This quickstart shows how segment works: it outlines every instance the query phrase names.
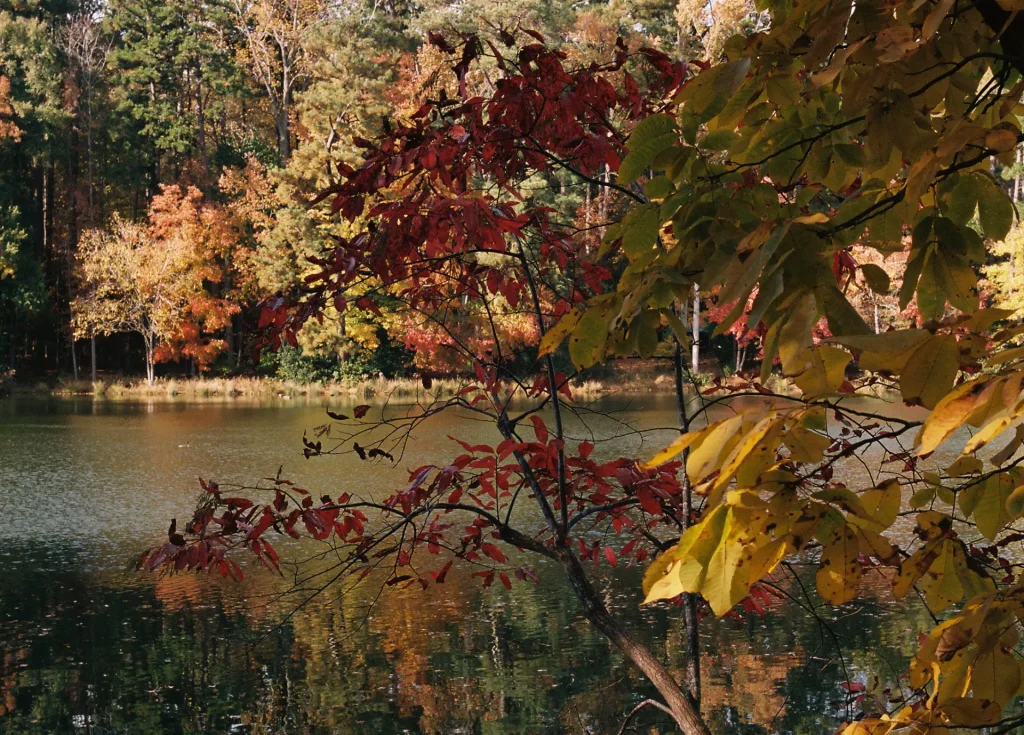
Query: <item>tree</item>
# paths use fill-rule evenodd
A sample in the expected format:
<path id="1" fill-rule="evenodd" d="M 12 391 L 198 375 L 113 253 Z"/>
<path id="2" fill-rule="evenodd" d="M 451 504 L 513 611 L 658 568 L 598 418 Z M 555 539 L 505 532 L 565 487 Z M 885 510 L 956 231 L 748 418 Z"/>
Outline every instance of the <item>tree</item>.
<path id="1" fill-rule="evenodd" d="M 367 149 L 366 161 L 331 192 L 335 210 L 353 221 L 369 203 L 375 236 L 361 232 L 318 261 L 321 271 L 308 280 L 300 311 L 294 313 L 279 297 L 267 301 L 260 323 L 280 327 L 274 338 L 294 343 L 303 322 L 330 306 L 345 311 L 350 294 L 366 281 L 380 285 L 353 300 L 352 307 L 373 311 L 381 297 L 395 298 L 442 329 L 474 364 L 477 380 L 450 399 L 436 398 L 398 421 L 396 432 L 364 439 L 368 407 L 358 407 L 353 420 L 336 414 L 341 449 L 374 460 L 394 458 L 411 431 L 430 415 L 450 407 L 464 407 L 490 417 L 504 437 L 498 446 L 463 444 L 464 453 L 451 462 L 414 469 L 410 485 L 382 503 L 348 497 L 314 499 L 302 490 L 295 496 L 282 478 L 275 501 L 267 505 L 225 496 L 214 483 L 200 513 L 178 533 L 173 527 L 167 543 L 145 555 L 142 564 L 151 569 L 177 563 L 186 568 L 214 568 L 237 577 L 241 568 L 225 553 L 235 533 L 270 566 L 277 564 L 278 553 L 263 535 L 273 526 L 344 542 L 341 573 L 370 573 L 382 564 L 396 565 L 386 584 L 443 583 L 448 568 L 459 558 L 478 565 L 484 585 L 534 579 L 528 564 L 510 564 L 508 556 L 516 547 L 559 562 L 591 621 L 652 679 L 667 700 L 670 713 L 687 727 L 706 731 L 693 705 L 665 667 L 611 615 L 581 564 L 581 558 L 645 560 L 653 551 L 643 532 L 684 517 L 678 480 L 669 473 L 641 471 L 629 460 L 595 461 L 590 443 L 567 446 L 559 417 L 552 432 L 535 411 L 549 404 L 560 418 L 569 380 L 548 358 L 543 376 L 529 381 L 508 371 L 500 338 L 477 354 L 446 326 L 443 315 L 456 304 L 472 301 L 488 316 L 501 301 L 526 305 L 541 334 L 551 321 L 545 303 L 565 311 L 608 278 L 607 269 L 579 257 L 580 248 L 550 221 L 544 206 L 517 212 L 512 200 L 473 183 L 481 176 L 504 188 L 558 166 L 587 176 L 617 154 L 606 114 L 614 108 L 636 116 L 649 109 L 633 76 L 623 69 L 629 58 L 623 50 L 615 63 L 569 71 L 562 66 L 562 56 L 534 43 L 507 59 L 494 50 L 492 60 L 506 69 L 492 99 L 467 96 L 468 67 L 484 47 L 470 35 L 457 50 L 441 38 L 437 45 L 458 59 L 455 74 L 467 98 L 425 104 L 415 117 Z M 650 48 L 639 57 L 664 70 L 652 92 L 654 100 L 681 82 L 682 68 Z M 584 542 L 583 529 L 613 521 L 631 540 L 616 548 Z M 529 499 L 547 521 L 542 531 L 530 527 Z M 535 405 L 521 414 L 512 411 L 509 401 L 516 395 Z M 423 554 L 438 555 L 430 570 L 417 568 Z M 395 518 L 380 528 L 363 511 Z M 310 456 L 324 452 L 321 439 L 306 444 Z M 374 553 L 391 539 L 402 539 L 382 556 Z M 553 115 L 562 104 L 579 115 Z M 228 521 L 221 535 L 209 523 Z M 533 441 L 521 434 L 532 426 Z M 355 420 L 351 434 L 342 427 Z"/>
<path id="2" fill-rule="evenodd" d="M 232 62 L 236 39 L 224 30 L 231 28 L 226 7 L 223 3 L 146 2 L 114 3 L 106 16 L 110 31 L 117 39 L 110 56 L 116 71 L 118 122 L 126 124 L 144 154 L 141 163 L 149 177 L 149 195 L 155 195 L 161 183 L 172 184 L 181 177 L 205 187 L 211 183 L 210 158 L 211 97 L 227 98 L 238 92 L 235 78 L 238 74 Z M 198 171 L 188 170 L 195 163 Z"/>
<path id="3" fill-rule="evenodd" d="M 1024 304 L 1021 282 L 1024 251 L 1024 229 L 1017 223 L 1002 241 L 995 243 L 990 247 L 990 253 L 998 258 L 983 267 L 983 271 L 986 278 L 986 291 L 991 297 L 994 306 L 1015 312 L 1019 311 Z"/>
<path id="4" fill-rule="evenodd" d="M 936 627 L 924 633 L 903 685 L 861 701 L 863 718 L 842 728 L 847 735 L 1018 727 L 1021 717 L 1001 714 L 1023 683 L 1016 647 L 1024 602 L 1015 562 L 1024 500 L 1020 431 L 996 453 L 980 452 L 1023 415 L 1021 349 L 1005 346 L 1019 330 L 1007 310 L 979 308 L 977 266 L 985 260 L 985 239 L 1003 240 L 1016 214 L 1009 197 L 991 173 L 991 158 L 1010 166 L 1022 135 L 1015 114 L 1024 60 L 1024 22 L 1008 7 L 986 0 L 961 9 L 950 3 L 758 3 L 772 27 L 726 41 L 723 60 L 683 69 L 652 49 L 641 52 L 657 74 L 642 95 L 621 45 L 614 64 L 571 70 L 539 41 L 507 54 L 473 36 L 434 42 L 453 58 L 459 96 L 438 98 L 383 135 L 329 192 L 340 215 L 368 220 L 366 232 L 340 242 L 299 302 L 268 301 L 261 321 L 278 344 L 327 307 L 373 309 L 373 297 L 347 300 L 347 288 L 372 277 L 418 312 L 439 315 L 457 297 L 489 306 L 507 279 L 476 257 L 499 254 L 518 270 L 518 289 L 538 320 L 540 377 L 531 383 L 488 355 L 476 355 L 477 379 L 452 399 L 435 399 L 373 432 L 366 406 L 306 444 L 308 456 L 350 450 L 371 461 L 395 457 L 409 431 L 428 415 L 455 406 L 487 417 L 504 437 L 497 445 L 465 443 L 456 459 L 410 469 L 410 482 L 384 500 L 310 495 L 277 477 L 268 500 L 252 500 L 205 482 L 206 501 L 191 521 L 140 560 L 146 568 L 208 568 L 240 574 L 228 551 L 245 548 L 273 568 L 279 557 L 267 540 L 271 530 L 333 540 L 342 556 L 338 576 L 380 573 L 385 584 L 439 584 L 456 559 L 478 564 L 484 584 L 529 576 L 518 551 L 547 556 L 559 563 L 588 620 L 653 681 L 666 709 L 686 732 L 708 732 L 696 706 L 700 680 L 690 672 L 689 692 L 607 612 L 580 559 L 643 560 L 660 551 L 645 577 L 646 602 L 681 599 L 693 664 L 697 600 L 719 616 L 791 570 L 796 556 L 817 560 L 817 594 L 835 606 L 851 601 L 866 573 L 888 573 L 897 599 L 916 591 Z M 619 354 L 650 354 L 669 331 L 674 335 L 680 438 L 645 460 L 596 461 L 588 444 L 571 446 L 564 430 L 566 376 L 557 373 L 552 355 L 563 341 L 578 371 Z M 717 325 L 724 332 L 740 318 L 764 331 L 762 377 L 721 383 L 694 408 L 683 395 L 685 329 L 677 314 L 696 283 L 736 306 Z M 633 204 L 618 224 L 608 228 L 600 254 L 625 259 L 614 272 L 594 262 L 545 211 L 522 206 L 515 183 L 558 168 L 592 183 L 605 162 L 618 172 L 612 187 Z M 891 252 L 910 240 L 899 298 L 901 309 L 917 301 L 918 325 L 875 334 L 844 292 L 855 245 Z M 848 398 L 881 383 L 928 412 L 922 421 L 901 419 Z M 468 94 L 471 68 L 484 51 L 503 73 L 487 97 Z M 699 414 L 738 395 L 766 397 L 763 402 L 733 404 L 734 416 L 702 425 Z M 862 487 L 839 483 L 835 468 L 856 461 L 869 471 Z M 774 394 L 763 385 L 777 359 L 794 392 Z M 915 524 L 909 543 L 886 535 L 899 517 Z M 608 122 L 613 109 L 629 122 L 628 139 Z M 949 440 L 961 450 L 953 463 L 934 452 Z M 584 528 L 620 535 L 617 542 L 591 541 Z M 846 375 L 854 355 L 863 377 Z"/>
<path id="5" fill-rule="evenodd" d="M 75 334 L 133 332 L 141 335 L 144 344 L 147 382 L 152 385 L 156 361 L 188 357 L 205 367 L 226 345 L 223 340 L 209 335 L 225 327 L 231 315 L 239 310 L 236 304 L 208 293 L 207 284 L 220 282 L 223 273 L 215 261 L 215 245 L 224 240 L 224 231 L 214 215 L 198 206 L 202 194 L 195 189 L 184 191 L 170 186 L 154 201 L 149 226 L 129 222 L 116 216 L 108 229 L 94 229 L 84 232 L 77 263 L 80 292 L 71 304 Z"/>
<path id="6" fill-rule="evenodd" d="M 282 165 L 290 158 L 292 148 L 290 118 L 294 95 L 308 74 L 307 44 L 316 25 L 325 19 L 326 7 L 321 0 L 234 0 L 234 10 L 240 23 L 245 42 L 241 65 L 249 70 L 255 80 L 266 92 L 277 134 L 279 161 Z"/>

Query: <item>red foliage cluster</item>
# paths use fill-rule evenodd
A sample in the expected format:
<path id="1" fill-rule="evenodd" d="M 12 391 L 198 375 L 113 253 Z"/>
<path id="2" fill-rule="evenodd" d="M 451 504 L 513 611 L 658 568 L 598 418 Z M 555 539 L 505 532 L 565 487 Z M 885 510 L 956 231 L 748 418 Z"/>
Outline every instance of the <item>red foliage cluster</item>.
<path id="1" fill-rule="evenodd" d="M 226 553 L 244 547 L 269 569 L 278 569 L 279 554 L 265 536 L 269 530 L 298 539 L 304 533 L 319 541 L 335 540 L 349 548 L 349 571 L 368 575 L 385 558 L 386 584 L 417 584 L 442 583 L 454 560 L 461 559 L 487 569 L 476 573 L 488 586 L 497 576 L 508 587 L 508 570 L 518 579 L 537 581 L 531 569 L 512 566 L 496 540 L 516 546 L 538 543 L 550 548 L 556 540 L 549 532 L 526 538 L 507 524 L 516 504 L 539 490 L 555 512 L 561 512 L 558 463 L 562 454 L 569 470 L 567 491 L 569 527 L 576 530 L 580 557 L 617 566 L 624 558 L 639 564 L 651 555 L 650 530 L 667 521 L 678 527 L 682 506 L 677 462 L 646 471 L 630 459 L 595 460 L 591 442 L 579 442 L 570 453 L 537 414 L 528 417 L 535 439 L 508 438 L 493 446 L 454 440 L 464 451 L 446 465 L 426 465 L 409 470 L 409 483 L 379 503 L 345 495 L 314 499 L 307 491 L 280 477 L 273 478 L 272 498 L 262 503 L 224 492 L 215 482 L 201 482 L 207 496 L 181 534 L 173 521 L 166 542 L 147 551 L 139 560 L 140 569 L 206 570 L 241 579 L 242 570 Z M 589 535 L 609 522 L 618 540 Z M 486 397 L 487 388 L 472 385 L 466 394 Z M 366 511 L 383 520 L 383 527 L 369 526 Z M 473 516 L 468 525 L 454 519 Z"/>
<path id="2" fill-rule="evenodd" d="M 402 283 L 398 297 L 415 309 L 431 312 L 455 297 L 476 301 L 487 294 L 500 295 L 514 308 L 529 296 L 529 285 L 523 278 L 510 275 L 508 265 L 469 256 L 489 252 L 515 259 L 526 257 L 521 242 L 530 239 L 542 264 L 558 271 L 566 285 L 561 293 L 545 293 L 556 316 L 600 288 L 610 275 L 606 268 L 583 257 L 570 232 L 552 221 L 550 209 L 527 205 L 517 186 L 534 174 L 562 169 L 590 177 L 604 164 L 617 171 L 625 137 L 621 130 L 657 108 L 683 81 L 686 67 L 653 49 L 640 49 L 640 63 L 656 71 L 644 89 L 626 66 L 632 61 L 620 41 L 613 63 L 568 69 L 565 55 L 536 42 L 519 49 L 510 59 L 494 44 L 466 34 L 456 46 L 435 35 L 432 42 L 458 60 L 453 68 L 461 81 L 462 99 L 429 100 L 407 121 L 390 127 L 378 141 L 357 141 L 364 149 L 364 161 L 356 168 L 339 164 L 340 181 L 321 195 L 332 200 L 333 209 L 352 222 L 360 217 L 369 222 L 367 230 L 349 239 L 341 239 L 332 253 L 316 263 L 322 269 L 309 277 L 301 295 L 292 301 L 278 298 L 265 302 L 260 325 L 272 329 L 271 345 L 293 339 L 298 328 L 332 301 L 340 311 L 350 306 L 344 292 L 350 284 L 366 279 L 389 286 Z M 470 64 L 487 54 L 501 71 L 490 96 L 469 96 L 464 80 Z M 372 296 L 364 296 L 355 303 L 357 308 L 375 310 Z"/>

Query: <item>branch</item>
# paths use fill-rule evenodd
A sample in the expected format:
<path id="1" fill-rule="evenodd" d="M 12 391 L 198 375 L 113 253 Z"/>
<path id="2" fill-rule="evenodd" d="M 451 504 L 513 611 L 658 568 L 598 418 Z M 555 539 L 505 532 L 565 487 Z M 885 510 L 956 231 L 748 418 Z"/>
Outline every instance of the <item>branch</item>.
<path id="1" fill-rule="evenodd" d="M 653 707 L 673 717 L 671 709 L 656 700 L 650 699 L 646 699 L 639 704 L 628 714 L 618 732 L 618 735 L 623 735 L 631 720 L 642 710 L 646 707 Z"/>

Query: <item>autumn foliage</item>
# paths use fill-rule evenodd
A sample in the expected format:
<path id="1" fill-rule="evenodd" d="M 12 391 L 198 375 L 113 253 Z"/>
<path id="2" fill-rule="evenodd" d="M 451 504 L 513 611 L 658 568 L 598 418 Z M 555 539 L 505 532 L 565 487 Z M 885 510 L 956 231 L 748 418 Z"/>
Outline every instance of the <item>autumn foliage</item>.
<path id="1" fill-rule="evenodd" d="M 361 407 L 303 438 L 307 457 L 350 451 L 366 461 L 399 461 L 410 434 L 437 411 L 458 409 L 491 422 L 500 440 L 459 444 L 453 458 L 409 469 L 408 482 L 381 500 L 313 495 L 276 476 L 258 499 L 208 483 L 196 518 L 140 559 L 144 568 L 211 569 L 238 574 L 228 552 L 244 547 L 273 569 L 279 562 L 269 534 L 307 535 L 338 546 L 338 576 L 371 576 L 388 586 L 442 584 L 451 563 L 468 562 L 486 585 L 533 579 L 523 551 L 557 562 L 589 621 L 647 675 L 664 699 L 664 708 L 686 732 L 710 732 L 681 683 L 619 625 L 594 590 L 583 560 L 616 566 L 646 562 L 645 601 L 680 603 L 692 659 L 698 655 L 697 606 L 718 616 L 759 609 L 784 577 L 799 580 L 795 562 L 814 564 L 815 604 L 842 606 L 858 597 L 865 575 L 883 575 L 896 599 L 919 600 L 933 617 L 896 695 L 860 699 L 863 718 L 840 729 L 849 735 L 1020 725 L 1003 711 L 1022 688 L 1016 646 L 1024 602 L 1014 563 L 1024 505 L 1020 431 L 995 454 L 985 449 L 1023 416 L 1021 348 L 1008 346 L 1021 330 L 1010 310 L 982 307 L 977 280 L 987 241 L 1005 238 L 1017 213 L 989 168 L 992 157 L 1009 160 L 1020 141 L 1021 60 L 1001 53 L 996 34 L 1013 19 L 1000 6 L 904 3 L 893 6 L 759 3 L 772 23 L 723 42 L 724 58 L 685 66 L 650 48 L 631 53 L 620 43 L 610 63 L 574 65 L 531 33 L 431 38 L 451 62 L 455 85 L 362 145 L 362 162 L 336 165 L 338 180 L 321 195 L 342 218 L 366 227 L 339 239 L 297 291 L 266 301 L 260 318 L 270 346 L 296 342 L 297 330 L 326 311 L 374 311 L 395 300 L 440 330 L 476 373 L 453 398 L 433 395 L 403 413 Z M 576 373 L 619 355 L 652 355 L 663 341 L 673 341 L 680 437 L 645 460 L 601 457 L 591 443 L 570 440 L 565 421 L 586 409 L 573 405 L 570 372 L 557 369 L 555 356 L 566 353 Z M 698 397 L 687 398 L 682 307 L 696 287 L 716 299 L 718 330 L 759 339 L 762 372 L 718 381 Z M 606 229 L 600 248 L 523 195 L 523 181 L 557 173 L 604 186 L 629 205 Z M 497 329 L 515 311 L 534 321 L 538 363 L 526 374 L 512 370 Z M 880 300 L 897 306 L 905 322 L 883 332 L 856 307 Z M 895 417 L 873 398 L 882 387 L 923 412 L 920 419 Z M 473 340 L 451 316 L 469 310 L 493 331 L 491 341 Z M 495 77 L 479 94 L 471 71 L 484 65 Z M 884 265 L 897 250 L 906 258 L 890 275 Z M 685 686 L 699 699 L 699 676 L 690 672 Z M 786 389 L 768 388 L 777 364 Z M 857 462 L 862 474 L 838 472 Z"/>

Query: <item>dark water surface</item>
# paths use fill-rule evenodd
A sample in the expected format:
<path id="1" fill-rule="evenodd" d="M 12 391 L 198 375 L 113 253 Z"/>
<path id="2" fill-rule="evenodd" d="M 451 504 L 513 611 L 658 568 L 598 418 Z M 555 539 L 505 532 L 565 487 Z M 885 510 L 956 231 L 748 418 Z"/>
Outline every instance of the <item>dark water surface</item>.
<path id="1" fill-rule="evenodd" d="M 158 578 L 127 571 L 133 557 L 144 545 L 162 540 L 171 517 L 186 518 L 195 502 L 198 476 L 249 484 L 284 467 L 284 474 L 316 492 L 372 494 L 400 484 L 406 475 L 344 457 L 302 460 L 302 430 L 324 423 L 323 405 L 157 404 L 0 399 L 0 733 L 552 733 L 615 732 L 625 713 L 652 692 L 613 649 L 590 629 L 556 570 L 538 564 L 540 583 L 481 589 L 479 581 L 452 571 L 445 584 L 426 591 L 389 591 L 371 606 L 376 588 L 328 592 L 284 620 L 295 604 L 270 600 L 285 582 L 253 568 L 241 584 L 195 575 Z M 766 614 L 707 621 L 703 627 L 705 708 L 717 733 L 829 733 L 847 713 L 843 680 L 864 680 L 869 672 L 902 672 L 914 644 L 906 613 L 894 609 L 884 594 L 838 611 L 820 607 L 828 629 L 795 602 L 778 602 Z M 610 605 L 674 667 L 684 670 L 679 615 L 675 609 L 639 609 L 641 570 L 618 571 L 620 580 L 605 593 Z M 489 427 L 449 415 L 423 427 L 406 451 L 408 465 L 455 455 L 447 434 L 486 441 Z M 650 428 L 673 425 L 674 407 L 669 398 L 605 399 L 599 407 Z M 572 430 L 616 438 L 599 451 L 653 452 L 671 433 L 649 434 L 645 448 L 616 421 L 594 419 Z M 923 611 L 912 610 L 910 623 L 924 630 Z"/>

